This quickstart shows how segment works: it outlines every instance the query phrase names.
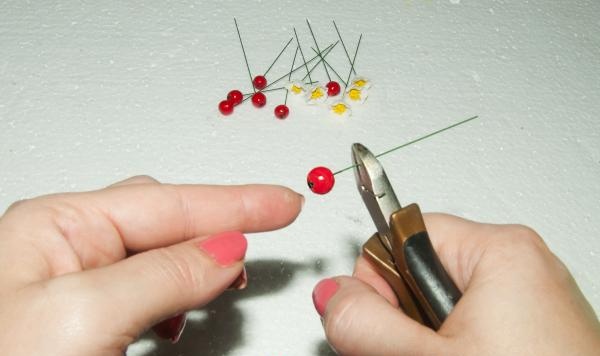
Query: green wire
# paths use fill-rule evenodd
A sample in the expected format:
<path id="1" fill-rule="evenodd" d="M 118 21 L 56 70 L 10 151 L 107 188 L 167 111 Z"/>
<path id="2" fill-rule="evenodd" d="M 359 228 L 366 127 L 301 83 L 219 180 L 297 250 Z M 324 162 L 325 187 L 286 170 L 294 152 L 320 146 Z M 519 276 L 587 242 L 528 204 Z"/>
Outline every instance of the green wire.
<path id="1" fill-rule="evenodd" d="M 416 139 L 390 149 L 379 154 L 375 156 L 377 158 L 397 150 L 408 146 L 448 130 L 478 118 L 477 115 L 456 123 L 441 129 L 430 133 Z M 350 166 L 335 172 L 333 175 L 349 170 L 357 166 L 358 165 L 352 165 Z"/>

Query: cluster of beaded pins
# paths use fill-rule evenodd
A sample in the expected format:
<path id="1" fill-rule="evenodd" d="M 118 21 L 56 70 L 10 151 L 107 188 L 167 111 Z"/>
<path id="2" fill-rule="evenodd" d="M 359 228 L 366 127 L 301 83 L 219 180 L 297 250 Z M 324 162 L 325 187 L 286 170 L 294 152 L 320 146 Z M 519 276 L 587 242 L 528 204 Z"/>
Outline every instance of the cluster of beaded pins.
<path id="1" fill-rule="evenodd" d="M 276 106 L 274 110 L 275 117 L 279 119 L 286 119 L 290 112 L 287 102 L 289 95 L 304 99 L 307 104 L 327 104 L 331 113 L 342 117 L 351 115 L 351 105 L 362 104 L 366 100 L 371 83 L 368 79 L 358 76 L 355 69 L 356 59 L 362 38 L 361 33 L 352 59 L 334 20 L 333 24 L 339 40 L 329 45 L 321 51 L 309 21 L 306 22 L 314 42 L 315 48 L 311 48 L 315 55 L 306 61 L 295 27 L 294 37 L 290 38 L 272 63 L 262 75 L 257 75 L 253 77 L 250 68 L 236 18 L 233 18 L 253 91 L 245 94 L 238 90 L 232 90 L 228 93 L 227 98 L 219 103 L 219 109 L 222 114 L 227 116 L 233 113 L 234 107 L 250 99 L 254 106 L 258 108 L 265 107 L 267 100 L 265 93 L 281 90 L 286 90 L 284 103 Z M 326 194 L 330 192 L 336 182 L 334 176 L 356 167 L 353 165 L 334 172 L 329 168 L 322 166 L 314 167 L 307 175 L 307 184 L 311 191 L 317 194 Z M 266 76 L 286 50 L 295 38 L 296 42 L 296 48 L 289 72 L 268 83 Z M 326 59 L 331 52 L 340 42 L 350 65 L 348 76 L 345 80 L 336 72 Z M 478 116 L 473 116 L 390 149 L 375 156 L 379 157 L 413 144 L 478 118 Z M 311 73 L 322 64 L 328 79 L 327 85 L 320 85 L 311 77 Z M 300 79 L 292 80 L 292 75 L 299 72 L 306 74 Z M 286 85 L 279 87 L 272 87 L 285 79 Z M 298 52 L 302 61 L 299 65 L 295 67 Z M 332 80 L 329 70 L 341 81 Z M 345 87 L 342 91 L 340 83 Z M 304 82 L 308 77 L 308 83 Z"/>
<path id="2" fill-rule="evenodd" d="M 362 36 L 360 35 L 352 60 L 337 25 L 333 22 L 339 40 L 326 47 L 321 51 L 309 21 L 306 22 L 314 42 L 315 48 L 311 48 L 315 55 L 307 61 L 295 28 L 293 30 L 295 36 L 290 38 L 271 64 L 264 73 L 253 77 L 246 54 L 237 22 L 234 18 L 235 25 L 253 91 L 245 94 L 236 89 L 229 91 L 226 99 L 219 103 L 219 111 L 226 116 L 232 114 L 235 106 L 239 105 L 249 99 L 255 107 L 260 108 L 264 107 L 268 101 L 265 93 L 281 90 L 286 90 L 284 103 L 274 107 L 274 116 L 279 119 L 286 119 L 290 112 L 287 102 L 290 94 L 294 97 L 304 99 L 305 103 L 311 105 L 326 104 L 332 114 L 342 117 L 346 117 L 351 114 L 351 106 L 361 104 L 366 100 L 371 83 L 367 78 L 356 76 L 355 64 Z M 296 44 L 290 71 L 278 78 L 268 83 L 267 75 L 295 38 Z M 325 58 L 331 53 L 340 42 L 351 67 L 345 81 Z M 328 82 L 324 85 L 320 84 L 312 79 L 311 74 L 319 64 L 323 66 Z M 292 75 L 298 72 L 303 73 L 303 77 L 292 80 Z M 299 65 L 295 67 L 298 52 L 302 61 Z M 272 87 L 283 80 L 287 81 L 280 87 Z M 332 79 L 330 71 L 337 77 L 338 81 Z M 340 82 L 344 86 L 343 91 Z M 304 82 L 308 78 L 308 83 Z"/>

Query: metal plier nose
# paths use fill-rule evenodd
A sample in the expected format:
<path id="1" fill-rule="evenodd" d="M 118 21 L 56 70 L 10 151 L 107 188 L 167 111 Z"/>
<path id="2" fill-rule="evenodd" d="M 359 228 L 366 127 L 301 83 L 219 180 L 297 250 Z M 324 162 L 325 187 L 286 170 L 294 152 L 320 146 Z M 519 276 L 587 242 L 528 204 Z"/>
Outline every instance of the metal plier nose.
<path id="1" fill-rule="evenodd" d="M 358 190 L 378 230 L 363 246 L 363 254 L 373 265 L 394 291 L 404 312 L 415 320 L 437 330 L 461 297 L 461 293 L 442 265 L 431 243 L 418 204 L 411 204 L 402 208 L 385 173 L 384 169 L 375 156 L 363 144 L 355 143 L 352 147 L 352 158 Z"/>

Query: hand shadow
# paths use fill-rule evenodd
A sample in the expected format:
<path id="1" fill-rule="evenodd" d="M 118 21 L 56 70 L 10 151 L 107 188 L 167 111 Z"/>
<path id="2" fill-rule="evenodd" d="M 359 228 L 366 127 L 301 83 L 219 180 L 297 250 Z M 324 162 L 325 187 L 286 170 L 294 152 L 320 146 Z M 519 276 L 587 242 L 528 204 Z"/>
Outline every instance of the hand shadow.
<path id="1" fill-rule="evenodd" d="M 277 292 L 285 288 L 293 279 L 296 273 L 304 271 L 320 272 L 323 268 L 322 263 L 315 259 L 312 263 L 299 263 L 274 260 L 251 261 L 246 263 L 249 281 L 246 289 L 242 291 L 228 291 L 201 309 L 188 312 L 188 320 L 182 336 L 178 343 L 174 344 L 156 337 L 152 332 L 148 332 L 142 336 L 141 340 L 152 342 L 152 348 L 139 356 L 201 355 L 212 356 L 220 356 L 225 355 L 244 344 L 243 328 L 245 319 L 241 309 L 235 304 L 238 300 L 255 297 Z"/>
<path id="2" fill-rule="evenodd" d="M 327 342 L 327 341 L 324 340 L 317 344 L 316 349 L 315 355 L 320 356 L 334 356 L 338 355 L 335 352 Z"/>

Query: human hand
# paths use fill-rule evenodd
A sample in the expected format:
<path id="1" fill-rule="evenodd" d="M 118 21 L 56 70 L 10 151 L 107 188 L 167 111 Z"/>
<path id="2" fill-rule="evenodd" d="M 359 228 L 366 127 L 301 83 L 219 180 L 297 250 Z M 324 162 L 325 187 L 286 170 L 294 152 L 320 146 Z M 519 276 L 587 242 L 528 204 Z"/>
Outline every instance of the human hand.
<path id="1" fill-rule="evenodd" d="M 243 279 L 243 260 L 246 250 L 246 238 L 238 231 L 251 232 L 273 230 L 287 225 L 295 219 L 301 208 L 303 197 L 284 187 L 261 185 L 235 186 L 171 185 L 159 183 L 150 177 L 135 177 L 98 191 L 49 195 L 13 204 L 0 219 L 0 341 L 2 355 L 122 355 L 127 347 L 145 330 L 157 322 L 205 304 L 219 295 L 239 277 Z M 174 327 L 183 328 L 183 318 L 176 318 Z M 166 331 L 176 338 L 180 329 Z"/>
<path id="2" fill-rule="evenodd" d="M 314 306 L 321 315 L 326 335 L 331 346 L 341 355 L 545 355 L 600 355 L 600 323 L 570 274 L 562 263 L 547 247 L 535 232 L 523 226 L 481 224 L 444 214 L 425 214 L 425 222 L 433 245 L 442 263 L 464 295 L 437 332 L 419 324 L 397 309 L 398 301 L 390 287 L 363 256 L 358 258 L 353 277 L 337 277 L 319 282 L 313 293 Z"/>

